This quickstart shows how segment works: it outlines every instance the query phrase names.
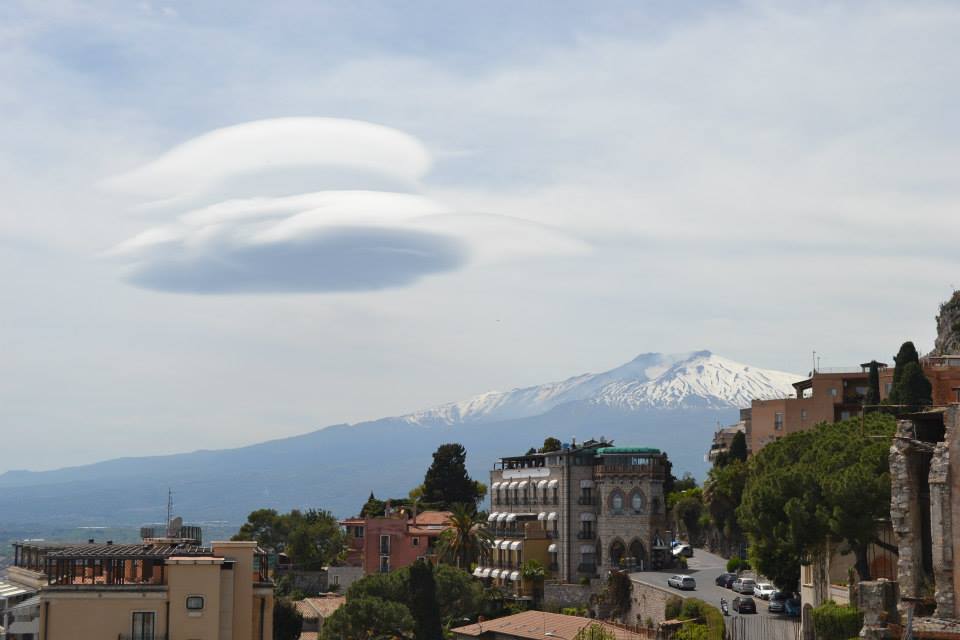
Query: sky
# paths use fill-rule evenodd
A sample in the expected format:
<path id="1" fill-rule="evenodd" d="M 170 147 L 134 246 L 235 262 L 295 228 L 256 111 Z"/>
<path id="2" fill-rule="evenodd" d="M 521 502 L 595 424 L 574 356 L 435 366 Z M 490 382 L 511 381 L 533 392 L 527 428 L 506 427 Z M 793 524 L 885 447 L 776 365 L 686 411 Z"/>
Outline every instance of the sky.
<path id="1" fill-rule="evenodd" d="M 755 366 L 803 373 L 816 349 L 825 368 L 890 357 L 906 338 L 931 349 L 937 308 L 960 283 L 956 238 L 960 236 L 960 38 L 960 5 L 944 2 L 350 2 L 10 1 L 0 8 L 0 438 L 17 454 L 0 456 L 0 469 L 47 469 L 111 458 L 243 445 L 336 424 L 401 414 L 488 391 L 536 384 L 614 367 L 642 352 L 706 349 Z"/>

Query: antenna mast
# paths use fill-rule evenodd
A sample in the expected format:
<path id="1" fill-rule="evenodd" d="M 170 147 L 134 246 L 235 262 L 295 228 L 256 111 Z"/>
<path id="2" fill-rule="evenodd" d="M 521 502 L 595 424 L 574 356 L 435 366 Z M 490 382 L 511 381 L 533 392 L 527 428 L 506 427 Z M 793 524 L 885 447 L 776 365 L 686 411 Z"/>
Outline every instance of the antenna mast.
<path id="1" fill-rule="evenodd" d="M 168 488 L 167 514 L 166 523 L 167 536 L 171 538 L 174 534 L 171 530 L 172 521 L 173 505 L 172 489 Z"/>

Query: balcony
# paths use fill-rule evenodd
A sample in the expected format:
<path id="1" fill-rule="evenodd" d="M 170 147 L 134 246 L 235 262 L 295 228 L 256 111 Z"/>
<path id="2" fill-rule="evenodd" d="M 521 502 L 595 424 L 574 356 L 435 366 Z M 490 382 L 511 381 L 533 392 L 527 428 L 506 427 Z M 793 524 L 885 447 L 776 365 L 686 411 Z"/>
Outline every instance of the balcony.
<path id="1" fill-rule="evenodd" d="M 595 538 L 595 532 L 591 530 L 585 530 L 587 531 L 582 530 L 577 533 L 577 539 L 582 540 L 591 540 Z"/>
<path id="2" fill-rule="evenodd" d="M 647 464 L 641 465 L 612 465 L 606 464 L 596 466 L 594 472 L 597 479 L 601 479 L 612 476 L 648 476 L 655 480 L 665 480 L 665 472 L 660 465 L 655 466 Z"/>
<path id="3" fill-rule="evenodd" d="M 597 569 L 595 563 L 585 563 L 581 562 L 577 567 L 577 573 L 593 575 L 596 574 Z"/>

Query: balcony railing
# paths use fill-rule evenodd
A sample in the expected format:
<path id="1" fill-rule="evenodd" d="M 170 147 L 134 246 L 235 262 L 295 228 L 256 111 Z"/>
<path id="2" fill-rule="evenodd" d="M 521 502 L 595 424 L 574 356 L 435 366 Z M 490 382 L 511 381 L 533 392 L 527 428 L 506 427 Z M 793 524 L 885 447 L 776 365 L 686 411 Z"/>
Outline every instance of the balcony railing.
<path id="1" fill-rule="evenodd" d="M 597 504 L 597 498 L 594 496 L 579 496 L 578 499 L 578 505 L 586 506 L 595 505 Z"/>
<path id="2" fill-rule="evenodd" d="M 117 640 L 168 640 L 168 635 L 165 633 L 155 633 L 151 634 L 117 634 Z"/>
<path id="3" fill-rule="evenodd" d="M 595 535 L 595 531 L 589 530 L 587 531 L 579 531 L 577 534 L 577 538 L 580 540 L 590 540 L 594 539 Z"/>
<path id="4" fill-rule="evenodd" d="M 577 568 L 577 573 L 590 574 L 596 574 L 596 565 L 593 563 L 580 563 Z"/>
<path id="5" fill-rule="evenodd" d="M 649 476 L 655 480 L 663 480 L 665 476 L 664 470 L 659 466 L 654 467 L 650 465 L 617 465 L 605 464 L 595 467 L 595 474 L 597 478 L 602 478 L 608 476 L 617 476 L 621 475 L 638 476 Z"/>

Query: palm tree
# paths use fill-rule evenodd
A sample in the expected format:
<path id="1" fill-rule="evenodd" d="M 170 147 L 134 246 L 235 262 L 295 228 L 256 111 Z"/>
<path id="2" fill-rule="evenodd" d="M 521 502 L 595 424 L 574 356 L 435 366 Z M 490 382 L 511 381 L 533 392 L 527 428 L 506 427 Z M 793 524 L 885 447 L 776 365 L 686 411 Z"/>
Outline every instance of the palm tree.
<path id="1" fill-rule="evenodd" d="M 491 537 L 474 510 L 470 505 L 462 504 L 453 504 L 448 528 L 440 537 L 438 551 L 442 560 L 454 564 L 459 568 L 466 570 L 470 567 L 471 563 L 477 560 L 486 553 Z"/>

